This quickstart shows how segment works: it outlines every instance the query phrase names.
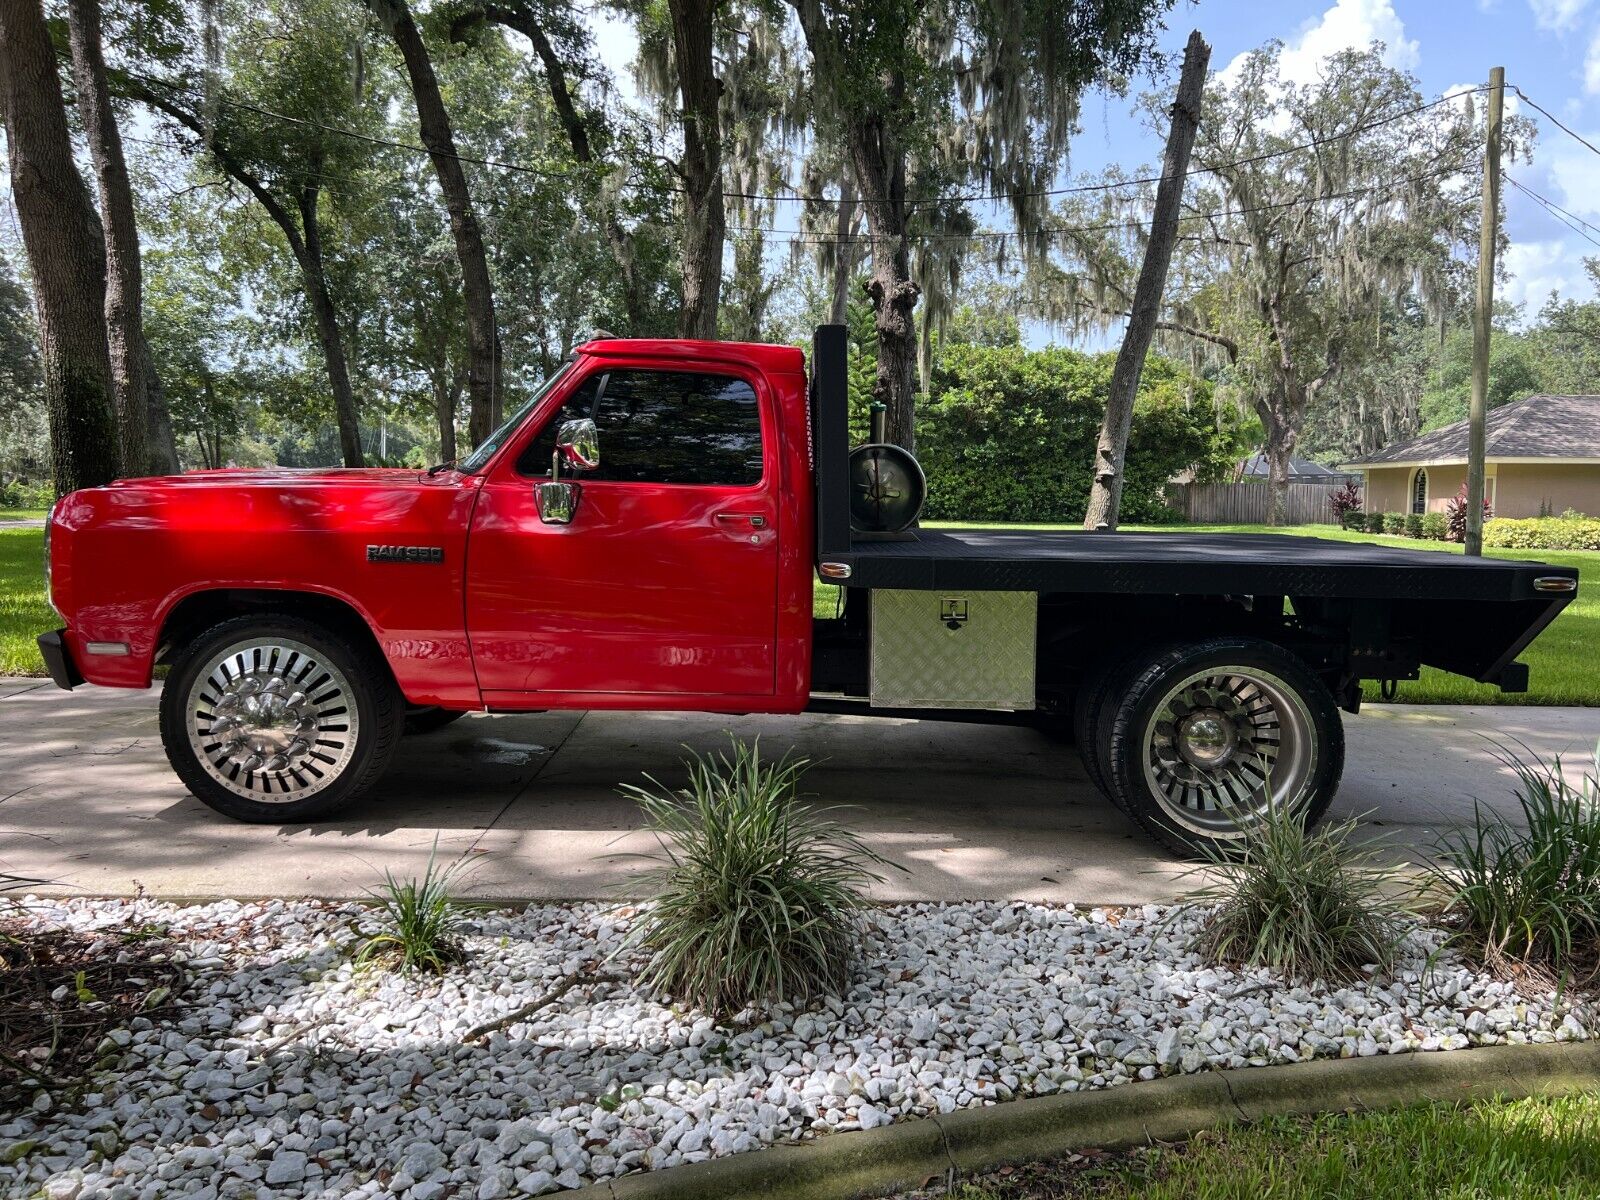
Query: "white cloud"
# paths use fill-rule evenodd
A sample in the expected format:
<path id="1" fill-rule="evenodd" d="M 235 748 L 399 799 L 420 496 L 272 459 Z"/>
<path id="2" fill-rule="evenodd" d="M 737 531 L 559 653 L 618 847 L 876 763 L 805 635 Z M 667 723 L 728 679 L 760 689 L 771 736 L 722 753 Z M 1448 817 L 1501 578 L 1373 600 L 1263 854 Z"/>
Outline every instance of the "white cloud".
<path id="1" fill-rule="evenodd" d="M 1347 48 L 1365 48 L 1376 40 L 1384 44 L 1383 62 L 1392 67 L 1408 70 L 1415 69 L 1420 60 L 1419 42 L 1405 37 L 1404 24 L 1394 9 L 1392 0 L 1337 0 L 1319 18 L 1307 24 L 1295 35 L 1286 39 L 1279 66 L 1280 78 L 1286 82 L 1309 83 L 1318 77 L 1322 62 L 1330 55 Z M 1218 75 L 1224 83 L 1238 76 L 1247 56 L 1241 52 Z"/>
<path id="2" fill-rule="evenodd" d="M 1565 297 L 1584 298 L 1590 294 L 1591 288 L 1581 260 L 1583 256 L 1567 245 L 1565 240 L 1513 242 L 1507 249 L 1504 258 L 1508 279 L 1498 298 L 1524 306 L 1524 320 L 1534 316 L 1553 290 Z"/>
<path id="3" fill-rule="evenodd" d="M 1591 0 L 1529 0 L 1529 7 L 1533 13 L 1537 24 L 1543 29 L 1560 31 L 1571 27 L 1577 17 L 1589 7 Z"/>
<path id="4" fill-rule="evenodd" d="M 1591 39 L 1585 55 L 1584 72 L 1584 85 L 1586 93 L 1591 95 L 1600 94 L 1600 30 L 1597 30 Z"/>
<path id="5" fill-rule="evenodd" d="M 1320 20 L 1287 44 L 1281 62 L 1280 71 L 1284 79 L 1302 83 L 1315 79 L 1321 62 L 1333 53 L 1346 48 L 1362 48 L 1377 40 L 1385 44 L 1384 61 L 1390 67 L 1413 70 L 1420 61 L 1419 42 L 1405 37 L 1403 23 L 1395 11 L 1391 0 L 1337 0 L 1333 7 L 1324 12 Z"/>
<path id="6" fill-rule="evenodd" d="M 1600 158 L 1575 141 L 1561 134 L 1560 140 L 1547 142 L 1544 162 L 1554 183 L 1556 194 L 1552 198 L 1563 207 L 1587 218 L 1600 217 Z M 1600 144 L 1600 134 L 1580 131 L 1589 141 Z"/>

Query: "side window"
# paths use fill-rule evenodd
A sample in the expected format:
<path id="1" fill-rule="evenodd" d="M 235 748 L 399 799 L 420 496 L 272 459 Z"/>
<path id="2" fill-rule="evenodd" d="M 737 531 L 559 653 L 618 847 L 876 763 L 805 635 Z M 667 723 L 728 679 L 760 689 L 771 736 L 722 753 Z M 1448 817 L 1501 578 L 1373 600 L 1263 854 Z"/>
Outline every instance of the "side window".
<path id="1" fill-rule="evenodd" d="M 549 476 L 557 432 L 562 423 L 568 420 L 594 416 L 594 405 L 604 373 L 597 373 L 586 378 L 543 427 L 540 433 L 519 458 L 517 468 L 520 474 L 531 476 Z"/>
<path id="2" fill-rule="evenodd" d="M 547 475 L 557 428 L 562 420 L 592 414 L 599 430 L 601 467 L 586 477 L 610 481 L 737 486 L 759 483 L 763 470 L 759 405 L 753 388 L 741 378 L 710 373 L 621 369 L 590 378 L 545 427 L 518 465 L 525 474 Z"/>

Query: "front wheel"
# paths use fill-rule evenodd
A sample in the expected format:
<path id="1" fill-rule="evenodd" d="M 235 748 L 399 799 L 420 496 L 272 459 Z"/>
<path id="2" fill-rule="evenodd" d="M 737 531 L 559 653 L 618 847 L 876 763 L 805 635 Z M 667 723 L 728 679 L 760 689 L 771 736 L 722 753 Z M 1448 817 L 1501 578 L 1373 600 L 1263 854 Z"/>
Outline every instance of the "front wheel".
<path id="1" fill-rule="evenodd" d="M 372 647 L 311 622 L 292 617 L 260 615 L 226 620 L 195 639 L 173 664 L 163 689 L 160 712 L 162 738 L 172 768 L 200 801 L 228 817 L 254 823 L 293 823 L 323 816 L 369 789 L 387 768 L 400 736 L 405 704 L 386 664 Z"/>
<path id="2" fill-rule="evenodd" d="M 1165 647 L 1149 653 L 1129 675 L 1110 721 L 1102 758 L 1106 777 L 1128 815 L 1161 843 L 1180 854 L 1195 855 L 1226 848 L 1244 838 L 1271 810 L 1290 810 L 1309 826 L 1321 818 L 1331 802 L 1342 773 L 1345 738 L 1331 691 L 1298 657 L 1271 643 L 1242 636 Z"/>

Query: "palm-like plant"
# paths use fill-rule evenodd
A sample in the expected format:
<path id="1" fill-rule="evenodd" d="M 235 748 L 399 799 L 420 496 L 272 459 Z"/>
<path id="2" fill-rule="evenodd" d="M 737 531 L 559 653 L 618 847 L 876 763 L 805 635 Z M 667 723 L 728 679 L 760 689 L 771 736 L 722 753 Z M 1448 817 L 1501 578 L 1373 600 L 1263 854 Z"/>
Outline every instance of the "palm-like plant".
<path id="1" fill-rule="evenodd" d="M 1551 764 L 1501 748 L 1496 757 L 1515 774 L 1520 823 L 1477 807 L 1473 826 L 1446 834 L 1436 842 L 1430 882 L 1445 898 L 1445 914 L 1460 917 L 1462 939 L 1490 965 L 1516 966 L 1560 978 L 1591 978 L 1600 967 L 1600 751 L 1597 747 L 1594 768 L 1574 783 L 1569 780 L 1558 755 Z"/>
<path id="2" fill-rule="evenodd" d="M 1377 864 L 1375 849 L 1351 845 L 1357 818 L 1308 830 L 1301 814 L 1294 806 L 1276 805 L 1241 830 L 1240 838 L 1226 850 L 1206 846 L 1208 884 L 1190 894 L 1190 903 L 1214 906 L 1200 932 L 1201 951 L 1220 961 L 1269 967 L 1291 978 L 1332 980 L 1354 978 L 1370 963 L 1386 971 L 1393 966 L 1415 915 L 1401 897 L 1397 871 Z"/>
<path id="3" fill-rule="evenodd" d="M 382 886 L 366 890 L 376 900 L 387 927 L 367 939 L 356 956 L 357 963 L 365 963 L 376 958 L 386 960 L 403 973 L 418 971 L 438 974 L 465 957 L 460 935 L 462 912 L 450 895 L 450 888 L 461 875 L 467 863 L 460 861 L 440 869 L 437 864 L 437 836 L 422 877 L 402 881 L 386 868 Z"/>
<path id="4" fill-rule="evenodd" d="M 786 755 L 776 762 L 763 762 L 758 747 L 734 741 L 730 752 L 689 758 L 689 785 L 675 793 L 647 775 L 649 787 L 626 785 L 620 790 L 640 805 L 661 849 L 650 857 L 661 864 L 648 877 L 655 901 L 631 932 L 627 943 L 648 955 L 641 981 L 722 1016 L 777 999 L 798 1000 L 844 986 L 858 938 L 858 915 L 867 903 L 861 887 L 881 878 L 874 868 L 890 865 L 821 809 L 798 803 L 797 784 L 809 762 Z"/>

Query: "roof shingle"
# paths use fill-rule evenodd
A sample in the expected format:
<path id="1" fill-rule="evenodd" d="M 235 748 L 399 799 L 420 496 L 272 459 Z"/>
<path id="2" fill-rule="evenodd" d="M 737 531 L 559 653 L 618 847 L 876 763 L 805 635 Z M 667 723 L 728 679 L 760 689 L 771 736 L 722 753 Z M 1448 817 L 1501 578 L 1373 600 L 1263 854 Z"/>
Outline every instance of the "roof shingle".
<path id="1" fill-rule="evenodd" d="M 1527 458 L 1592 459 L 1600 463 L 1600 395 L 1536 394 L 1489 411 L 1486 420 L 1486 460 Z M 1395 444 L 1373 454 L 1349 460 L 1345 467 L 1371 466 L 1395 463 L 1465 462 L 1467 455 L 1468 421 L 1464 420 Z"/>

